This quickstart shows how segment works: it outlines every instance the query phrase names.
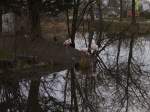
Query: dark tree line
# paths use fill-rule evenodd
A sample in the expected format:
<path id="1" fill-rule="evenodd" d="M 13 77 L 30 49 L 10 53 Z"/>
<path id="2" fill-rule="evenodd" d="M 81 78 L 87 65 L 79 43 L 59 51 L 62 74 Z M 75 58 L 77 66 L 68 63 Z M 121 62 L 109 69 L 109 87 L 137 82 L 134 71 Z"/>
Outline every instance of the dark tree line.
<path id="1" fill-rule="evenodd" d="M 53 0 L 55 1 L 49 0 L 1 0 L 0 3 L 0 31 L 2 31 L 2 14 L 4 14 L 8 12 L 13 12 L 18 15 L 21 15 L 25 13 L 29 12 L 30 18 L 32 22 L 31 21 L 32 26 L 39 27 L 40 15 L 46 13 L 47 13 L 51 16 L 58 16 L 56 15 L 63 11 L 67 9 L 65 8 L 71 8 L 72 6 L 72 1 L 70 0 L 69 1 L 65 0 L 66 1 L 60 0 Z M 33 28 L 30 29 L 33 30 Z"/>

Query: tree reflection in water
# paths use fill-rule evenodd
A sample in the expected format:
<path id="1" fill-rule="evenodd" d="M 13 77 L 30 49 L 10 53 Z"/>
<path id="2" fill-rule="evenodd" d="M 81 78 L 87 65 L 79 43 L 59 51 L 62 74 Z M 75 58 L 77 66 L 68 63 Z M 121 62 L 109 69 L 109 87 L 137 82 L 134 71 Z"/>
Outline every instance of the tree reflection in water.
<path id="1" fill-rule="evenodd" d="M 116 38 L 111 39 L 107 38 L 101 44 L 101 48 L 95 54 L 97 58 L 96 63 L 96 71 L 92 72 L 80 71 L 75 71 L 76 76 L 74 80 L 75 90 L 76 94 L 77 104 L 71 104 L 71 80 L 71 74 L 70 70 L 62 72 L 50 74 L 51 75 L 36 78 L 31 80 L 16 80 L 15 78 L 11 79 L 7 78 L 7 74 L 5 74 L 6 78 L 1 78 L 0 83 L 0 111 L 3 112 L 39 112 L 66 112 L 70 110 L 74 111 L 77 106 L 80 112 L 116 112 L 122 112 L 126 111 L 131 112 L 141 112 L 149 110 L 150 101 L 149 96 L 149 68 L 148 64 L 150 64 L 148 61 L 149 60 L 148 55 L 149 48 L 148 47 L 149 42 L 144 40 L 144 38 L 132 38 L 126 39 L 122 37 Z M 142 54 L 138 56 L 137 54 Z"/>
<path id="2" fill-rule="evenodd" d="M 0 95 L 0 111 L 3 112 L 11 111 L 13 112 L 17 111 L 15 112 L 19 111 L 22 112 L 25 108 L 25 98 L 22 94 L 21 88 L 20 86 L 20 82 L 15 80 L 11 80 L 11 81 L 9 80 L 1 79 L 0 84 L 0 90 L 1 88 Z"/>

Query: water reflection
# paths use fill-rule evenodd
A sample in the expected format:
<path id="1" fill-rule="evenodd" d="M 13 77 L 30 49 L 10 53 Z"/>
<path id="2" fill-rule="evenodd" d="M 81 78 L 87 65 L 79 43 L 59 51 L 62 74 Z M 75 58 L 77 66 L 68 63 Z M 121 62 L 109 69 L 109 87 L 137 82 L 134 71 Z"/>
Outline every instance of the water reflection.
<path id="1" fill-rule="evenodd" d="M 25 109 L 25 101 L 26 97 L 22 94 L 21 88 L 19 82 L 20 81 L 7 80 L 3 79 L 5 80 L 1 80 L 0 83 L 0 89 L 1 87 L 0 96 L 0 109 L 2 112 L 6 112 L 9 111 L 7 112 L 11 111 L 9 112 L 21 111 Z"/>
<path id="2" fill-rule="evenodd" d="M 66 70 L 61 72 L 50 74 L 45 76 L 41 76 L 34 78 L 15 78 L 7 78 L 7 74 L 1 78 L 0 83 L 0 111 L 3 112 L 66 112 L 76 112 L 72 110 L 76 109 L 80 112 L 128 112 L 148 112 L 150 104 L 149 93 L 150 93 L 149 89 L 150 63 L 149 53 L 150 54 L 149 40 L 146 38 L 139 37 L 141 38 L 131 38 L 127 39 L 123 38 L 117 39 L 116 38 L 112 40 L 108 39 L 102 42 L 97 55 L 96 53 L 97 58 L 96 63 L 96 71 L 92 73 L 86 72 L 81 69 L 80 71 L 73 70 L 74 72 L 74 94 L 71 93 L 72 89 L 71 78 L 71 70 Z M 31 75 L 37 75 L 36 74 Z"/>

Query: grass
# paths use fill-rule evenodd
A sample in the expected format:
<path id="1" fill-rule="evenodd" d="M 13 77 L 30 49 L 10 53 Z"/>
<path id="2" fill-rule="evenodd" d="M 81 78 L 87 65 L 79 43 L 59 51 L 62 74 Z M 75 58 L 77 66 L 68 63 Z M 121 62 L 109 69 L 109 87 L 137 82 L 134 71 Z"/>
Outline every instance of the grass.
<path id="1" fill-rule="evenodd" d="M 0 59 L 12 59 L 13 55 L 13 54 L 6 51 L 7 50 L 1 50 L 0 48 Z"/>

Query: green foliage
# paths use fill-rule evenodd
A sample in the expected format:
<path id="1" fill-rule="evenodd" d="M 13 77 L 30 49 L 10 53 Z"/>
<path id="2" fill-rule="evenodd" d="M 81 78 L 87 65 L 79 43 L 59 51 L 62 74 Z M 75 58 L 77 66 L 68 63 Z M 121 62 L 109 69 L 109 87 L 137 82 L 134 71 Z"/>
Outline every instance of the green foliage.
<path id="1" fill-rule="evenodd" d="M 64 9 L 67 9 L 72 8 L 73 4 L 73 0 L 64 0 Z"/>
<path id="2" fill-rule="evenodd" d="M 141 13 L 140 12 L 140 16 L 146 18 L 146 19 L 150 19 L 150 12 L 146 11 Z"/>
<path id="3" fill-rule="evenodd" d="M 0 59 L 9 59 L 13 57 L 13 54 L 10 53 L 6 51 L 0 49 Z"/>
<path id="4" fill-rule="evenodd" d="M 72 7 L 73 1 L 74 0 L 54 0 L 52 3 L 51 0 L 47 0 L 43 2 L 43 10 L 44 12 L 48 12 L 51 14 L 49 15 L 55 16 L 61 12 Z"/>

